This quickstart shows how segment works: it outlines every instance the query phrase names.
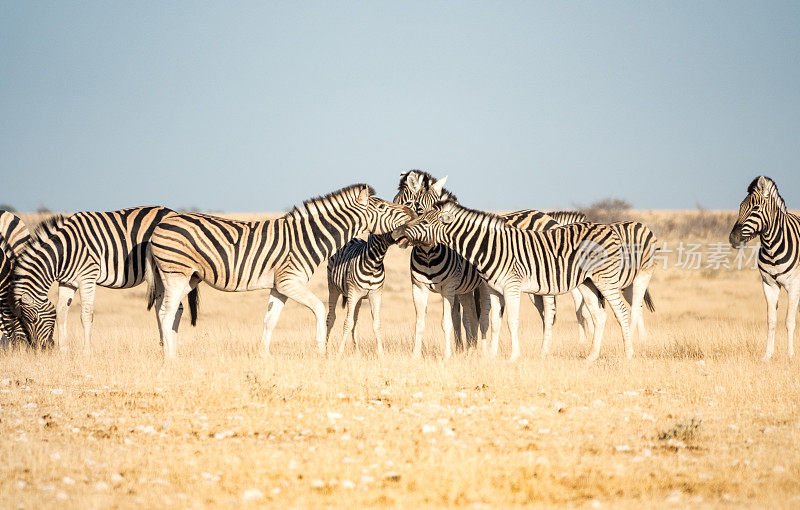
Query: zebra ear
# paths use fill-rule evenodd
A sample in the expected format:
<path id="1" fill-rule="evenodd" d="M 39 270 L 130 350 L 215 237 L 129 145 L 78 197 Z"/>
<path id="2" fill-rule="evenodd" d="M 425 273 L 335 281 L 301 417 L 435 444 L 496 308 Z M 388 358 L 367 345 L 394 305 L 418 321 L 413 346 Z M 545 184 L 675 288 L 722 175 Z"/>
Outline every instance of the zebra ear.
<path id="1" fill-rule="evenodd" d="M 760 176 L 757 181 L 756 189 L 763 197 L 767 198 L 769 196 L 772 187 L 770 186 L 771 182 L 768 178 L 764 176 Z"/>
<path id="2" fill-rule="evenodd" d="M 446 176 L 441 179 L 438 180 L 430 186 L 433 191 L 438 195 L 441 195 L 445 184 L 447 180 L 448 176 Z"/>
<path id="3" fill-rule="evenodd" d="M 365 186 L 359 193 L 357 200 L 358 203 L 365 206 L 368 205 L 370 196 L 370 192 L 369 188 Z"/>
<path id="4" fill-rule="evenodd" d="M 421 179 L 421 175 L 415 172 L 408 172 L 407 175 L 406 183 L 409 189 L 415 194 L 419 192 L 422 184 Z"/>
<path id="5" fill-rule="evenodd" d="M 26 293 L 21 296 L 20 300 L 22 304 L 28 306 L 33 304 L 33 299 L 30 295 Z"/>

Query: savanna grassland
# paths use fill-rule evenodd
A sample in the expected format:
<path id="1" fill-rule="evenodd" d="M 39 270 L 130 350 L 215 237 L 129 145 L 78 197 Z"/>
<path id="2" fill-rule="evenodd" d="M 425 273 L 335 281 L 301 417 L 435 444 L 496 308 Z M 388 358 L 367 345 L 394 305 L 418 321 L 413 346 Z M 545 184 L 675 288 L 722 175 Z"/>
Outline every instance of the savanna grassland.
<path id="1" fill-rule="evenodd" d="M 504 328 L 498 360 L 470 351 L 442 361 L 441 299 L 433 295 L 429 302 L 423 360 L 411 359 L 414 315 L 408 272 L 408 251 L 393 248 L 388 255 L 383 317 L 387 356 L 377 360 L 368 304 L 364 302 L 359 327 L 361 350 L 336 360 L 314 355 L 313 314 L 295 303 L 286 304 L 273 341 L 273 357 L 265 359 L 258 350 L 267 292 L 224 294 L 201 285 L 200 320 L 195 329 L 183 318 L 177 360 L 163 363 L 153 315 L 145 310 L 145 287 L 124 291 L 100 290 L 97 295 L 92 356 L 81 355 L 82 330 L 76 305 L 69 319 L 69 351 L 37 353 L 16 350 L 3 353 L 0 379 L 0 506 L 8 508 L 195 507 L 215 506 L 334 507 L 564 506 L 568 507 L 715 506 L 800 507 L 800 361 L 788 362 L 783 324 L 786 306 L 782 295 L 775 359 L 761 363 L 766 327 L 765 306 L 757 271 L 707 267 L 705 258 L 698 269 L 676 268 L 679 242 L 724 243 L 734 212 L 633 212 L 631 216 L 646 220 L 673 251 L 650 283 L 657 311 L 645 314 L 649 337 L 635 342 L 636 356 L 631 362 L 622 359 L 621 337 L 615 320 L 609 315 L 600 361 L 590 365 L 583 361 L 589 346 L 579 344 L 571 298 L 560 296 L 552 357 L 540 360 L 541 321 L 527 300 L 521 306 L 522 359 L 508 363 L 508 334 Z M 310 284 L 317 297 L 327 300 L 324 266 Z M 332 341 L 339 341 L 343 317 L 340 311 Z"/>

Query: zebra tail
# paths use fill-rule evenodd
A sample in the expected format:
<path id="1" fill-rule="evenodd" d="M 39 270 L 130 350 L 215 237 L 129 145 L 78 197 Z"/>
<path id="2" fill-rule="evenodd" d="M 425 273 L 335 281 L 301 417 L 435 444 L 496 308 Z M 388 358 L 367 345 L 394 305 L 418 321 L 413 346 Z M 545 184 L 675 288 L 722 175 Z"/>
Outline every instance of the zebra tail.
<path id="1" fill-rule="evenodd" d="M 197 319 L 199 307 L 199 296 L 198 287 L 194 287 L 188 294 L 188 300 L 190 313 L 191 325 L 196 326 Z"/>
<path id="2" fill-rule="evenodd" d="M 154 305 L 156 297 L 156 287 L 154 265 L 151 248 L 149 242 L 146 249 L 145 264 L 145 271 L 144 275 L 147 286 L 147 310 L 150 310 Z"/>
<path id="3" fill-rule="evenodd" d="M 645 292 L 644 297 L 644 301 L 648 308 L 650 312 L 655 312 L 655 307 L 649 290 L 648 288 Z"/>

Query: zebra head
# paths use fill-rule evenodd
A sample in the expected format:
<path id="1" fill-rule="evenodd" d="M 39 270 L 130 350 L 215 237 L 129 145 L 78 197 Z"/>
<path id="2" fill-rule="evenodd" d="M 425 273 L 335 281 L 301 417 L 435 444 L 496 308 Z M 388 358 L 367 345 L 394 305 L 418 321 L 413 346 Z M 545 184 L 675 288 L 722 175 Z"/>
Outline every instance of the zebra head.
<path id="1" fill-rule="evenodd" d="M 417 218 L 394 230 L 393 237 L 399 246 L 404 248 L 411 244 L 427 248 L 446 243 L 448 226 L 452 225 L 455 220 L 454 212 L 457 206 L 455 202 L 449 200 L 436 204 Z"/>
<path id="2" fill-rule="evenodd" d="M 747 242 L 760 234 L 768 232 L 776 215 L 780 212 L 786 212 L 786 205 L 779 193 L 775 182 L 768 177 L 760 176 L 752 181 L 747 190 L 748 194 L 740 205 L 739 216 L 730 233 L 729 240 L 732 247 L 740 248 Z"/>
<path id="3" fill-rule="evenodd" d="M 370 196 L 363 192 L 359 197 L 359 203 L 367 206 L 367 231 L 372 234 L 384 234 L 393 230 L 407 222 L 414 219 L 416 215 L 413 210 L 406 206 L 386 201 L 376 197 Z M 366 187 L 364 191 L 368 191 Z"/>
<path id="4" fill-rule="evenodd" d="M 448 176 L 437 180 L 429 173 L 418 170 L 410 170 L 412 171 L 402 173 L 400 183 L 398 187 L 398 192 L 393 201 L 398 204 L 405 205 L 415 210 L 418 215 L 431 208 L 440 201 L 447 199 L 451 199 L 457 202 L 456 196 L 444 188 Z"/>
<path id="5" fill-rule="evenodd" d="M 54 345 L 53 335 L 56 315 L 55 307 L 50 301 L 46 299 L 42 301 L 34 299 L 30 294 L 25 293 L 15 297 L 16 305 L 16 312 L 19 318 L 30 345 L 36 348 L 48 348 Z M 17 336 L 21 333 L 17 331 Z"/>

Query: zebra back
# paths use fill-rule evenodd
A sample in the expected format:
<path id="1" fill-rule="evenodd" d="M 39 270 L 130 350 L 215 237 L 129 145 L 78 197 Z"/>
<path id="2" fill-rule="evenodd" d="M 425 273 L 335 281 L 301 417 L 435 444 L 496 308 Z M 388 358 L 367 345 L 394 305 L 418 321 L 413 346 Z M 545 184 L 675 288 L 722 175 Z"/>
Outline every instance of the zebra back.
<path id="1" fill-rule="evenodd" d="M 8 211 L 0 210 L 0 237 L 4 238 L 5 249 L 10 251 L 14 256 L 18 256 L 27 242 L 30 234 L 28 228 L 20 218 L 14 214 Z"/>
<path id="2" fill-rule="evenodd" d="M 229 291 L 250 290 L 280 285 L 285 281 L 308 280 L 319 265 L 357 235 L 368 230 L 389 231 L 411 219 L 414 215 L 410 209 L 370 196 L 374 191 L 365 184 L 357 184 L 305 202 L 280 218 L 257 222 L 244 222 L 197 214 L 180 214 L 172 216 L 160 224 L 153 237 L 153 258 L 160 270 L 191 276 L 196 275 L 217 289 Z"/>
<path id="3" fill-rule="evenodd" d="M 81 212 L 68 216 L 57 215 L 41 223 L 34 231 L 29 241 L 18 257 L 15 269 L 15 298 L 19 299 L 25 293 L 40 302 L 46 301 L 49 288 L 54 281 L 74 283 L 84 279 L 93 279 L 99 285 L 114 288 L 128 288 L 140 284 L 144 278 L 146 246 L 157 224 L 173 211 L 166 208 L 153 206 L 131 208 L 107 212 Z"/>

